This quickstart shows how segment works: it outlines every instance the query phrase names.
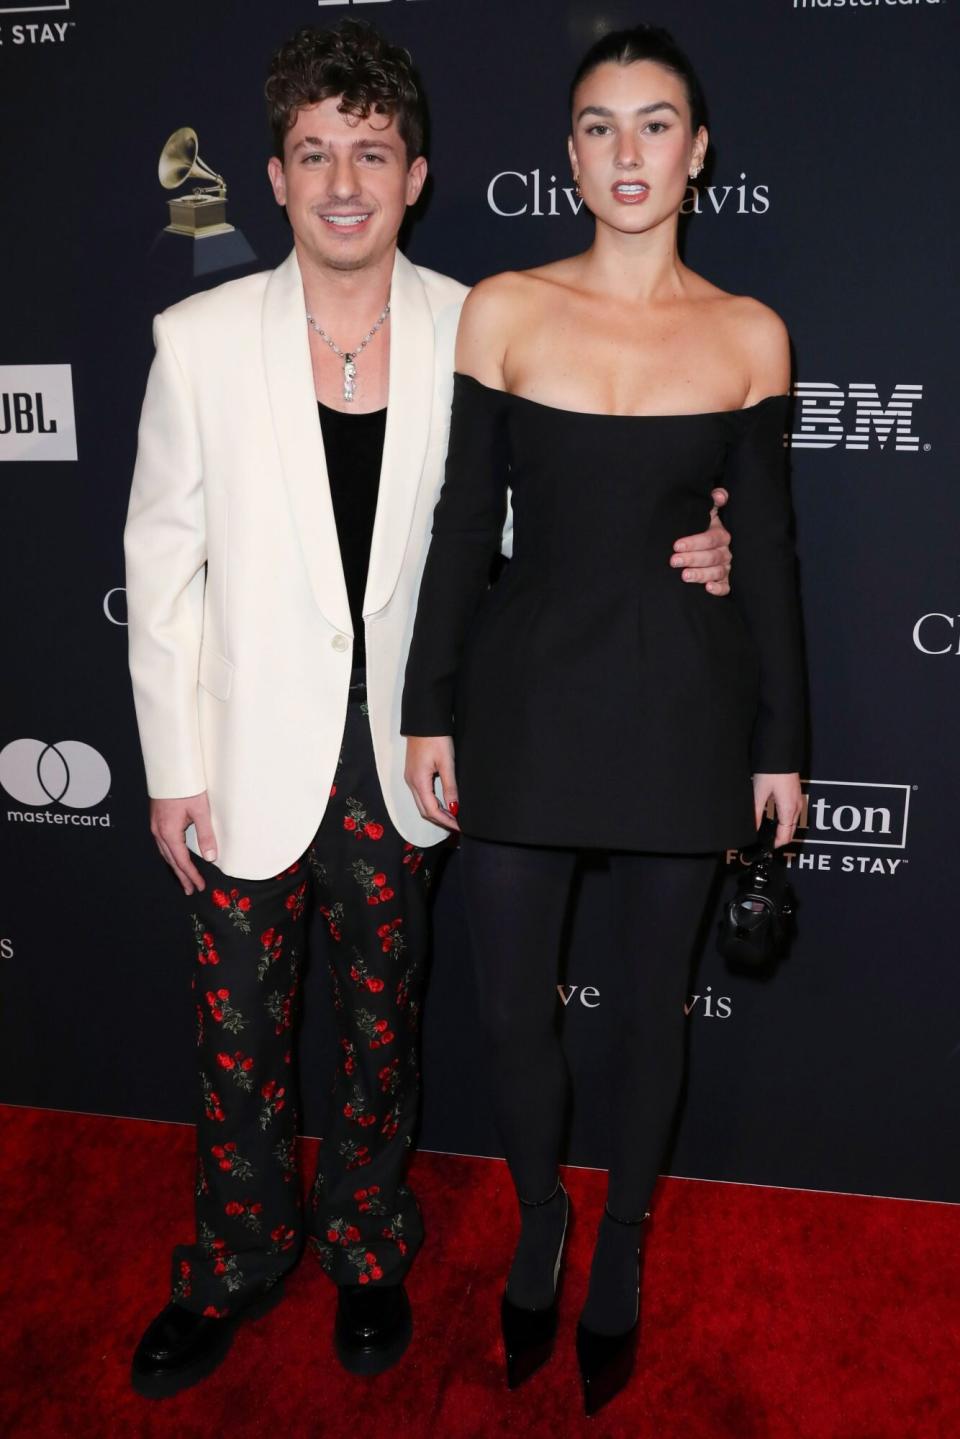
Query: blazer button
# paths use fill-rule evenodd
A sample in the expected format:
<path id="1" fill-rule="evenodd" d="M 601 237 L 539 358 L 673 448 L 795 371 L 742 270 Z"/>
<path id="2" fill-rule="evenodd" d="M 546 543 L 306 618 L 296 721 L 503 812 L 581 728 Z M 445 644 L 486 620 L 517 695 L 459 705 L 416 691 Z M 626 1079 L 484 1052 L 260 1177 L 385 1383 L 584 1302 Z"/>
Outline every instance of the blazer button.
<path id="1" fill-rule="evenodd" d="M 332 648 L 339 652 L 345 652 L 350 646 L 350 641 L 344 634 L 336 634 L 331 641 Z"/>

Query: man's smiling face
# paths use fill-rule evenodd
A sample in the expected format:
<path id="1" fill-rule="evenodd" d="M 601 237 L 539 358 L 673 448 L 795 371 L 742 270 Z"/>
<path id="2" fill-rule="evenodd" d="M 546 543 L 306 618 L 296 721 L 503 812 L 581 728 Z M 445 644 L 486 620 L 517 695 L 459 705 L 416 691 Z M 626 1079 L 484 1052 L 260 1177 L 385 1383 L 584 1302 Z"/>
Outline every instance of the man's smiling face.
<path id="1" fill-rule="evenodd" d="M 419 198 L 428 168 L 422 156 L 409 163 L 405 144 L 398 131 L 395 117 L 372 113 L 366 119 L 338 110 L 339 97 L 333 97 L 300 110 L 285 139 L 283 159 L 271 158 L 268 169 L 277 204 L 285 205 L 298 244 L 315 262 L 326 268 L 344 271 L 361 269 L 382 259 L 394 244 L 408 206 Z"/>

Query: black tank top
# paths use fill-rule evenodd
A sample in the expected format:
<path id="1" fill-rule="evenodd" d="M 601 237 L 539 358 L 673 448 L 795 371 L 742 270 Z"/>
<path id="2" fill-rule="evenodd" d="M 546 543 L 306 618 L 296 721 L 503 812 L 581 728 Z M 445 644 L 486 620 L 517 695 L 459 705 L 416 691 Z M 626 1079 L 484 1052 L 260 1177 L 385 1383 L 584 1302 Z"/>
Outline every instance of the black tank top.
<path id="1" fill-rule="evenodd" d="M 343 413 L 318 402 L 318 406 L 332 501 L 355 639 L 352 665 L 359 667 L 365 664 L 365 638 L 362 611 L 381 472 L 387 409 L 370 413 Z"/>

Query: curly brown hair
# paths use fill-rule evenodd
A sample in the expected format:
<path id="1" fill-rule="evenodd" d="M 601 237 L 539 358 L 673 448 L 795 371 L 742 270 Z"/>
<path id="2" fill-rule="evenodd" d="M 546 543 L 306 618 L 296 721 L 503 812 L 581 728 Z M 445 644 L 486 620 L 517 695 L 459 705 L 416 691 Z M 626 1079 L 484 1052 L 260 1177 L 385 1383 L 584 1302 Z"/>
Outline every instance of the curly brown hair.
<path id="1" fill-rule="evenodd" d="M 371 113 L 396 118 L 398 131 L 405 144 L 409 164 L 424 151 L 426 112 L 422 88 L 407 50 L 389 43 L 370 23 L 348 19 L 329 29 L 303 27 L 273 55 L 265 88 L 274 153 L 282 159 L 285 136 L 295 122 L 298 109 L 340 96 L 339 112 L 367 119 Z"/>

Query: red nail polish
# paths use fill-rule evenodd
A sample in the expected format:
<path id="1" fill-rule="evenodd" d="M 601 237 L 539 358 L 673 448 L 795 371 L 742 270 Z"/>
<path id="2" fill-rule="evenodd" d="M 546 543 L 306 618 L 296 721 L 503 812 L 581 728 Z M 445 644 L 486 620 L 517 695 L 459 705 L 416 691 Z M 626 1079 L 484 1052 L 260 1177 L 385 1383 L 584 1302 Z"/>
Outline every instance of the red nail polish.
<path id="1" fill-rule="evenodd" d="M 449 803 L 448 809 L 451 815 L 455 817 L 458 815 L 459 809 L 458 801 L 454 800 Z"/>

